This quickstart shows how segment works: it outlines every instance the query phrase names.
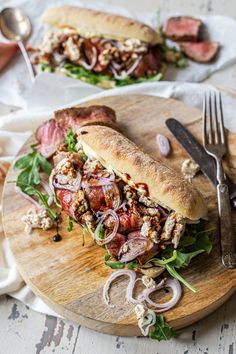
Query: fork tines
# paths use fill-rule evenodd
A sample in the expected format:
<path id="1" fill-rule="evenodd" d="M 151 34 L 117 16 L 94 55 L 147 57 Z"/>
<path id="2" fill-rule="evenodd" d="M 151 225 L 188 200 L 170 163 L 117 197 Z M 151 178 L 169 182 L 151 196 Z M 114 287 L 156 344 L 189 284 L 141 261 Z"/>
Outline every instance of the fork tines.
<path id="1" fill-rule="evenodd" d="M 214 92 L 205 93 L 204 98 L 203 111 L 202 115 L 203 119 L 203 142 L 204 146 L 211 144 L 214 145 L 225 145 L 226 143 L 224 127 L 223 113 L 222 106 L 222 101 L 220 92 L 212 91 Z M 207 131 L 209 132 L 207 135 Z"/>

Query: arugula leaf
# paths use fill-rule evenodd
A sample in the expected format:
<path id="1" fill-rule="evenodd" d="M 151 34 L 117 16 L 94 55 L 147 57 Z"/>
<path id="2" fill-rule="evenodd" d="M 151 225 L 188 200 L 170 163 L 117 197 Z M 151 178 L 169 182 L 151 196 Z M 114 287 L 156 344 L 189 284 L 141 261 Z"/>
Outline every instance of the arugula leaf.
<path id="1" fill-rule="evenodd" d="M 138 264 L 137 261 L 133 261 L 126 263 L 127 268 L 132 270 L 136 268 L 137 268 Z"/>
<path id="2" fill-rule="evenodd" d="M 72 217 L 70 215 L 68 218 L 68 222 L 67 231 L 70 232 L 73 230 L 73 221 L 74 221 Z"/>
<path id="3" fill-rule="evenodd" d="M 182 277 L 176 270 L 174 266 L 170 264 L 167 264 L 165 265 L 166 269 L 170 275 L 178 280 L 184 285 L 192 291 L 195 292 L 198 291 Z"/>
<path id="4" fill-rule="evenodd" d="M 160 81 L 163 77 L 162 73 L 159 73 L 153 76 L 148 77 L 132 78 L 126 78 L 121 80 L 117 80 L 107 75 L 96 73 L 94 73 L 83 68 L 79 66 L 68 63 L 67 63 L 65 64 L 64 65 L 63 72 L 68 76 L 78 79 L 80 79 L 94 85 L 104 84 L 105 82 L 109 83 L 109 87 L 107 84 L 107 88 L 110 88 L 117 86 L 123 86 L 137 83 L 146 82 L 151 82 Z"/>
<path id="5" fill-rule="evenodd" d="M 176 334 L 172 327 L 167 324 L 164 319 L 164 316 L 162 315 L 156 315 L 156 321 L 153 327 L 155 328 L 151 331 L 148 333 L 149 338 L 155 339 L 159 341 L 164 340 L 168 340 L 175 337 L 176 335 Z"/>
<path id="6" fill-rule="evenodd" d="M 104 257 L 105 261 L 108 261 L 111 257 L 109 253 L 107 251 Z"/>
<path id="7" fill-rule="evenodd" d="M 22 170 L 22 172 L 18 175 L 17 179 L 16 184 L 23 192 L 27 193 L 25 189 L 29 186 L 35 186 L 39 184 L 41 180 L 40 175 L 40 171 L 43 171 L 49 175 L 50 175 L 52 169 L 52 165 L 33 147 L 35 146 L 31 146 L 31 152 L 17 160 L 14 165 L 14 169 L 15 168 Z"/>
<path id="8" fill-rule="evenodd" d="M 106 265 L 113 269 L 121 269 L 125 267 L 125 264 L 118 261 L 110 262 L 105 261 L 105 265 Z"/>
<path id="9" fill-rule="evenodd" d="M 123 263 L 119 261 L 109 262 L 105 261 L 105 265 L 106 265 L 113 269 L 123 269 L 121 268 L 127 267 L 128 269 L 132 269 L 132 270 L 136 268 L 138 264 L 137 265 L 137 261 L 133 261 L 125 263 Z"/>
<path id="10" fill-rule="evenodd" d="M 176 252 L 176 257 L 172 262 L 171 260 L 170 265 L 175 267 L 178 268 L 185 267 L 189 265 L 192 258 L 196 256 L 201 253 L 202 253 L 206 251 L 204 249 L 200 249 L 193 252 L 185 253 L 183 253 L 179 251 Z"/>
<path id="11" fill-rule="evenodd" d="M 72 129 L 71 126 L 68 130 L 67 135 L 65 139 L 65 143 L 67 147 L 68 151 L 75 152 L 77 152 L 76 145 L 77 141 L 76 140 L 76 134 L 74 134 Z"/>
<path id="12" fill-rule="evenodd" d="M 42 193 L 32 186 L 28 186 L 23 190 L 29 195 L 37 195 L 42 204 L 44 205 L 48 213 L 52 220 L 56 220 L 57 218 L 58 217 L 56 212 L 49 206 L 47 201 L 48 197 L 48 195 Z"/>

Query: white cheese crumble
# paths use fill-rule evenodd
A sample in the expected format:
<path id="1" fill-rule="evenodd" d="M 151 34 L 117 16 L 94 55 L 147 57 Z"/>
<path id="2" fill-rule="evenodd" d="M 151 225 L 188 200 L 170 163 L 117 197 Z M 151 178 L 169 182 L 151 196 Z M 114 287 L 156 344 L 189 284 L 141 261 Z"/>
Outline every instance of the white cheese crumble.
<path id="1" fill-rule="evenodd" d="M 37 228 L 45 230 L 45 231 L 53 227 L 54 223 L 53 220 L 49 217 L 47 211 L 45 210 L 35 211 L 37 210 L 30 209 L 27 213 L 27 214 L 22 217 L 22 220 L 25 225 L 25 230 L 27 233 L 31 233 L 33 228 Z"/>
<path id="2" fill-rule="evenodd" d="M 143 275 L 142 277 L 142 281 L 143 285 L 147 288 L 154 288 L 156 287 L 156 283 L 153 279 L 153 278 L 146 276 L 148 275 Z"/>
<path id="3" fill-rule="evenodd" d="M 65 43 L 65 47 L 68 57 L 73 61 L 77 61 L 80 57 L 80 51 L 77 44 L 75 44 L 72 38 L 73 37 L 69 37 Z"/>
<path id="4" fill-rule="evenodd" d="M 58 46 L 59 42 L 59 33 L 55 32 L 47 32 L 44 37 L 42 42 L 40 46 L 40 49 L 42 53 L 48 54 L 52 53 L 54 49 Z"/>
<path id="5" fill-rule="evenodd" d="M 137 53 L 142 53 L 147 51 L 147 47 L 146 43 L 142 43 L 139 39 L 129 38 L 131 39 L 126 39 L 122 45 L 122 50 L 126 51 L 127 52 L 131 52 L 133 51 Z"/>
<path id="6" fill-rule="evenodd" d="M 137 319 L 140 319 L 144 317 L 146 312 L 146 311 L 145 307 L 141 304 L 137 304 L 134 309 L 135 311 L 135 312 Z"/>
<path id="7" fill-rule="evenodd" d="M 191 181 L 192 179 L 197 173 L 200 169 L 199 165 L 198 165 L 190 159 L 185 159 L 187 160 L 184 160 L 181 167 L 181 171 L 183 175 L 187 180 Z"/>

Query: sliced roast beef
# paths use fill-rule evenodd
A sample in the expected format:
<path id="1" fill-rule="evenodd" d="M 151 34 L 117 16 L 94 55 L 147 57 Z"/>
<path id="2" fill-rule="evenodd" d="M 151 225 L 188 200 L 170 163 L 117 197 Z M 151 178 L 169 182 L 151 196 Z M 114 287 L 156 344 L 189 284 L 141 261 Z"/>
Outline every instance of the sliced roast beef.
<path id="1" fill-rule="evenodd" d="M 202 25 L 202 21 L 201 20 L 186 16 L 180 16 L 178 17 L 173 17 L 169 18 L 165 26 L 164 27 L 164 34 L 166 37 L 175 41 L 197 41 L 199 37 L 200 31 Z"/>
<path id="2" fill-rule="evenodd" d="M 76 218 L 72 205 L 76 197 L 76 193 L 66 190 L 59 189 L 57 190 L 56 191 L 56 195 L 61 205 L 63 210 L 70 216 L 75 219 L 77 219 Z"/>
<path id="3" fill-rule="evenodd" d="M 129 239 L 123 245 L 120 249 L 118 256 L 118 259 L 122 262 L 128 262 L 133 260 L 137 258 L 139 262 L 139 257 L 151 251 L 153 247 L 153 242 L 151 241 L 147 238 L 140 235 L 140 236 L 135 238 Z"/>
<path id="4" fill-rule="evenodd" d="M 57 123 L 54 119 L 52 119 L 44 123 L 37 129 L 36 134 L 36 138 L 40 144 L 39 148 L 38 149 L 41 154 L 45 157 L 48 158 L 52 156 L 56 151 L 58 146 L 63 143 L 65 138 L 65 134 L 62 128 L 59 127 Z"/>
<path id="5" fill-rule="evenodd" d="M 148 76 L 151 75 L 158 73 L 161 67 L 161 56 L 159 48 L 157 46 L 149 49 L 148 53 L 143 56 L 137 67 L 134 71 L 132 75 L 135 78 Z"/>
<path id="6" fill-rule="evenodd" d="M 180 43 L 180 47 L 183 53 L 188 57 L 194 61 L 202 63 L 206 63 L 211 61 L 214 59 L 220 48 L 219 43 L 215 42 L 203 41 L 205 42 L 199 42 L 195 43 L 187 42 Z"/>
<path id="7" fill-rule="evenodd" d="M 152 242 L 148 244 L 148 248 L 141 254 L 137 257 L 137 259 L 141 266 L 142 265 L 146 263 L 146 262 L 155 256 L 158 252 L 158 245 L 153 243 L 150 239 L 149 241 Z M 135 231 L 128 234 L 128 240 L 133 240 L 138 239 L 142 236 L 141 235 L 140 231 Z"/>
<path id="8" fill-rule="evenodd" d="M 117 233 L 115 237 L 114 237 L 112 241 L 107 244 L 106 245 L 106 249 L 112 257 L 117 258 L 119 251 L 123 244 L 126 242 L 127 238 L 126 236 L 119 233 Z"/>
<path id="9" fill-rule="evenodd" d="M 104 191 L 101 185 L 96 187 L 89 187 L 84 189 L 86 197 L 89 202 L 90 207 L 94 212 L 101 211 L 105 209 L 106 209 L 106 203 Z"/>
<path id="10" fill-rule="evenodd" d="M 95 124 L 114 125 L 116 121 L 116 115 L 114 110 L 106 106 L 100 105 L 93 105 L 95 106 L 83 107 L 73 107 L 59 110 L 54 113 L 58 126 L 67 130 L 70 126 L 74 130 L 82 126 L 91 124 Z"/>
<path id="11" fill-rule="evenodd" d="M 119 227 L 118 231 L 122 233 L 127 233 L 141 228 L 143 221 L 141 215 L 137 212 L 139 211 L 129 209 L 125 211 L 122 210 L 122 209 L 118 209 L 116 213 L 117 213 L 119 220 Z M 108 228 L 112 229 L 114 226 L 114 218 L 112 217 L 108 217 L 105 222 L 105 224 Z"/>

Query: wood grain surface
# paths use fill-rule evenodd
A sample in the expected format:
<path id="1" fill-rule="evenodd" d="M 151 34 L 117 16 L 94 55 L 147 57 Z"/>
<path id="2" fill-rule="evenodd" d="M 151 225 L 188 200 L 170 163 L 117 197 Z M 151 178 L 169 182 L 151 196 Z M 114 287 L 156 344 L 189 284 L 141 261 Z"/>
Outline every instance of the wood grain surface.
<path id="1" fill-rule="evenodd" d="M 119 305 L 115 310 L 104 305 L 102 299 L 102 287 L 111 270 L 103 265 L 104 250 L 94 244 L 90 236 L 86 236 L 85 245 L 82 246 L 81 230 L 78 225 L 71 234 L 66 231 L 67 219 L 64 215 L 60 233 L 63 237 L 61 242 L 55 243 L 51 240 L 55 230 L 45 232 L 38 230 L 29 235 L 25 233 L 21 218 L 26 213 L 30 206 L 24 199 L 15 193 L 14 185 L 6 182 L 16 179 L 16 171 L 10 169 L 6 180 L 3 201 L 3 215 L 4 229 L 20 271 L 24 279 L 39 296 L 56 311 L 67 318 L 88 327 L 102 332 L 125 336 L 140 335 L 133 312 L 133 305 L 123 306 L 124 291 L 126 280 L 120 279 L 113 288 L 111 295 L 113 301 Z M 197 109 L 189 107 L 178 101 L 142 95 L 144 96 L 124 96 L 103 98 L 86 104 L 106 104 L 116 110 L 119 126 L 123 133 L 155 158 L 160 158 L 155 143 L 155 135 L 160 132 L 170 136 L 172 147 L 172 155 L 163 162 L 179 170 L 182 162 L 187 157 L 183 151 L 165 127 L 165 120 L 170 117 L 175 117 L 184 123 L 196 137 L 200 138 L 200 113 Z M 220 262 L 218 237 L 215 231 L 213 238 L 213 250 L 210 256 L 204 255 L 199 255 L 188 268 L 181 272 L 185 278 L 199 290 L 194 294 L 186 288 L 180 302 L 176 308 L 166 312 L 166 318 L 174 328 L 181 328 L 190 324 L 209 314 L 229 298 L 236 288 L 236 270 L 225 270 Z M 203 175 L 199 175 L 194 180 L 194 184 L 203 192 L 209 207 L 209 217 L 211 224 L 216 225 L 216 203 L 215 190 Z M 229 173 L 235 180 L 236 148 L 235 137 L 229 133 L 230 152 L 226 165 Z M 33 136 L 27 143 L 19 154 L 25 153 L 34 140 Z M 163 294 L 163 301 L 169 296 Z"/>

